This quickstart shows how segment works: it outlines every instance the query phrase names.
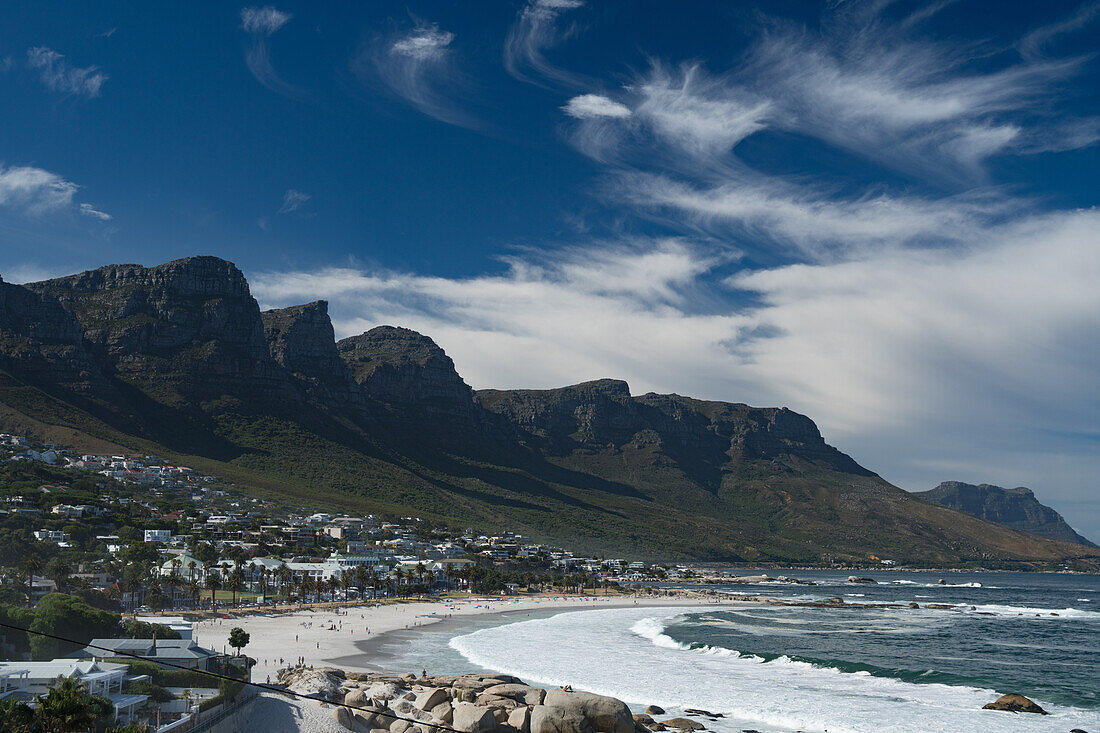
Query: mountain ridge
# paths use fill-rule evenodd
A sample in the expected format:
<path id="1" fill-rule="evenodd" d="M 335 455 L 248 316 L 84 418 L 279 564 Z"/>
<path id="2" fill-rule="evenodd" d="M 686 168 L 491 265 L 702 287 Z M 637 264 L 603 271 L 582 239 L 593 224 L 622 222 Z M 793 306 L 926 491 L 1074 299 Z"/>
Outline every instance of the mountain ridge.
<path id="1" fill-rule="evenodd" d="M 19 424 L 81 440 L 139 444 L 193 461 L 289 500 L 323 501 L 354 511 L 419 513 L 451 523 L 513 528 L 530 536 L 569 543 L 579 549 L 658 557 L 734 561 L 847 562 L 878 554 L 925 564 L 1092 562 L 1091 550 L 1028 535 L 914 499 L 827 443 L 811 419 L 790 410 L 655 394 L 633 396 L 623 380 L 598 380 L 551 390 L 471 390 L 444 351 L 428 337 L 405 328 L 384 325 L 336 342 L 324 300 L 261 312 L 240 269 L 216 257 L 195 257 L 148 268 L 137 265 L 112 266 L 23 286 L 0 283 L 0 426 Z"/>
<path id="2" fill-rule="evenodd" d="M 913 493 L 918 497 L 1009 527 L 1051 539 L 1085 545 L 1094 548 L 1098 546 L 1072 529 L 1059 512 L 1039 502 L 1033 490 L 1026 487 L 1006 488 L 990 484 L 972 484 L 956 481 L 945 481 L 929 491 Z"/>

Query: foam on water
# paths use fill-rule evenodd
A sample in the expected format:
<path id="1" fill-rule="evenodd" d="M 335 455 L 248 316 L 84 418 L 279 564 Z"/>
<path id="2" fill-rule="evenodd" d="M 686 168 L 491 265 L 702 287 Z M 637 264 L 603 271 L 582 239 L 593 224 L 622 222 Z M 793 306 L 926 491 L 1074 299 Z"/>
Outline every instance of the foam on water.
<path id="1" fill-rule="evenodd" d="M 1024 720 L 1017 716 L 979 709 L 1000 694 L 990 689 L 939 684 L 918 684 L 861 672 L 846 672 L 781 656 L 770 661 L 732 649 L 681 643 L 666 634 L 667 624 L 679 614 L 654 609 L 634 608 L 579 611 L 489 628 L 453 638 L 449 644 L 471 663 L 546 685 L 566 685 L 617 697 L 635 707 L 657 704 L 671 712 L 690 706 L 725 713 L 728 717 L 707 727 L 731 733 L 749 726 L 758 730 L 878 733 L 882 731 L 979 730 L 994 733 L 1065 731 L 1073 728 L 1100 729 L 1100 711 L 1058 706 L 1038 700 L 1053 714 Z M 682 610 L 689 613 L 710 613 L 714 606 Z"/>
<path id="2" fill-rule="evenodd" d="M 959 604 L 957 608 L 965 613 L 978 613 L 1009 617 L 1055 619 L 1059 618 L 1072 619 L 1095 619 L 1100 620 L 1100 612 L 1071 608 L 1058 609 L 994 604 L 978 605 Z"/>

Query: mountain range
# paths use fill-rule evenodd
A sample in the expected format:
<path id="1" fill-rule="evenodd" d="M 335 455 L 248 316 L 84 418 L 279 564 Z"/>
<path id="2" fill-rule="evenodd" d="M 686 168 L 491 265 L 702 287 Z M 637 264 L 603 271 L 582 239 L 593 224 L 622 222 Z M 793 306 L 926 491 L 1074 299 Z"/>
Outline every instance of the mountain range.
<path id="1" fill-rule="evenodd" d="M 418 515 L 454 526 L 514 531 L 579 549 L 636 557 L 744 562 L 846 562 L 884 559 L 932 565 L 1040 566 L 1065 562 L 1100 564 L 1100 550 L 1036 536 L 911 496 L 826 443 L 812 419 L 788 409 L 694 399 L 673 394 L 632 395 L 625 381 L 606 379 L 550 390 L 473 390 L 462 380 L 449 356 L 430 338 L 405 328 L 384 325 L 337 342 L 325 301 L 261 312 L 242 273 L 231 263 L 212 257 L 192 257 L 154 267 L 116 265 L 20 286 L 0 281 L 0 428 L 94 451 L 153 452 L 235 482 L 248 491 L 290 504 L 392 515 Z"/>
<path id="2" fill-rule="evenodd" d="M 929 491 L 914 493 L 918 497 L 1000 524 L 1033 534 L 1060 541 L 1081 544 L 1096 548 L 1096 544 L 1077 533 L 1056 510 L 1039 502 L 1032 490 L 1026 487 L 1019 487 L 1010 489 L 988 484 L 975 485 L 957 481 L 945 481 Z"/>

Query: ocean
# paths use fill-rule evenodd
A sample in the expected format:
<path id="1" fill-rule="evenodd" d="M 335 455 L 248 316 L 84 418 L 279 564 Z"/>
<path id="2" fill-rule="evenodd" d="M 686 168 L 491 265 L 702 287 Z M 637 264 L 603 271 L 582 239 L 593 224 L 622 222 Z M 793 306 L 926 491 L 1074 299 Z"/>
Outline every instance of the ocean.
<path id="1" fill-rule="evenodd" d="M 790 571 L 786 575 L 816 582 L 814 586 L 767 583 L 744 586 L 704 586 L 708 590 L 808 600 L 839 596 L 852 603 L 900 603 L 902 608 L 870 609 L 700 605 L 680 608 L 628 608 L 538 613 L 522 617 L 486 617 L 460 629 L 422 634 L 391 650 L 395 670 L 429 668 L 438 673 L 484 670 L 504 672 L 544 686 L 566 685 L 618 697 L 638 712 L 653 703 L 676 715 L 686 708 L 703 709 L 726 716 L 706 725 L 713 731 L 818 731 L 864 733 L 891 731 L 1069 731 L 1075 728 L 1100 733 L 1100 576 L 1046 574 L 872 572 L 876 585 L 847 583 L 848 572 Z M 1018 692 L 1038 702 L 1052 714 L 1046 717 L 980 710 L 982 705 L 1007 692 Z M 928 604 L 952 604 L 953 610 L 925 609 Z"/>

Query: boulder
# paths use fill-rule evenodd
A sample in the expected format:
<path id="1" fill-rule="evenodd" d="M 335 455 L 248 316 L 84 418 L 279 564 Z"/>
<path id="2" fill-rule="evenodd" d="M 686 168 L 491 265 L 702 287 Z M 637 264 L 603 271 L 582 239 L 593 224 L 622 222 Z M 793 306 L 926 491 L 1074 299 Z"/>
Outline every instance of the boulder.
<path id="1" fill-rule="evenodd" d="M 454 706 L 451 726 L 463 733 L 488 733 L 495 730 L 498 724 L 492 710 L 489 708 L 468 703 L 459 703 Z"/>
<path id="2" fill-rule="evenodd" d="M 434 719 L 432 714 L 416 706 L 414 702 L 402 699 L 392 706 L 393 711 L 402 717 L 409 718 L 416 722 L 427 722 Z"/>
<path id="3" fill-rule="evenodd" d="M 877 584 L 877 581 L 871 578 L 855 576 L 849 576 L 846 581 L 850 583 L 867 584 Z"/>
<path id="4" fill-rule="evenodd" d="M 529 733 L 530 729 L 530 710 L 526 706 L 514 708 L 509 714 L 507 720 L 507 725 L 518 733 Z"/>
<path id="5" fill-rule="evenodd" d="M 437 706 L 442 703 L 449 702 L 450 698 L 449 694 L 445 690 L 438 688 L 429 688 L 416 695 L 414 703 L 420 710 L 431 712 Z"/>
<path id="6" fill-rule="evenodd" d="M 522 704 L 511 698 L 485 693 L 480 693 L 476 698 L 474 702 L 478 705 L 496 708 L 502 708 L 510 710 Z"/>
<path id="7" fill-rule="evenodd" d="M 562 690 L 551 690 L 546 693 L 543 704 L 548 707 L 560 708 L 577 713 L 585 717 L 594 730 L 604 733 L 633 733 L 635 725 L 630 710 L 623 702 L 615 698 L 584 692 L 569 692 Z"/>
<path id="8" fill-rule="evenodd" d="M 378 715 L 377 713 L 363 710 L 356 710 L 353 716 L 358 727 L 363 730 L 371 730 L 377 728 L 387 728 L 394 720 L 392 716 Z"/>
<path id="9" fill-rule="evenodd" d="M 658 706 L 654 705 L 650 705 L 645 709 L 645 713 L 651 715 L 663 715 L 666 711 L 662 708 Z"/>
<path id="10" fill-rule="evenodd" d="M 544 705 L 538 705 L 530 708 L 529 723 L 529 733 L 594 733 L 593 728 L 585 716 L 579 712 L 575 712 L 559 707 L 551 707 Z"/>
<path id="11" fill-rule="evenodd" d="M 654 719 L 650 715 L 646 714 L 636 714 L 632 716 L 634 721 L 636 723 L 648 726 L 654 723 Z"/>
<path id="12" fill-rule="evenodd" d="M 535 705 L 542 704 L 546 693 L 544 689 L 522 684 L 509 683 L 494 685 L 484 690 L 482 694 L 508 698 L 527 705 Z"/>
<path id="13" fill-rule="evenodd" d="M 486 680 L 479 677 L 464 677 L 457 678 L 452 686 L 455 691 L 472 691 L 476 693 L 480 693 L 491 687 L 502 683 L 494 679 Z"/>
<path id="14" fill-rule="evenodd" d="M 359 708 L 369 705 L 370 699 L 361 689 L 354 689 L 346 693 L 344 697 L 344 704 L 352 707 Z"/>
<path id="15" fill-rule="evenodd" d="M 1006 694 L 999 698 L 995 701 L 983 706 L 983 709 L 1004 711 L 1033 713 L 1047 715 L 1048 713 L 1037 704 L 1022 695 L 1016 694 Z"/>
<path id="16" fill-rule="evenodd" d="M 401 719 L 397 719 L 392 722 L 389 727 L 390 733 L 406 733 L 415 726 L 407 720 Z"/>
<path id="17" fill-rule="evenodd" d="M 441 703 L 433 708 L 430 712 L 435 719 L 448 724 L 453 720 L 453 709 L 449 699 L 446 701 Z"/>
<path id="18" fill-rule="evenodd" d="M 344 707 L 337 707 L 333 709 L 332 715 L 338 724 L 349 730 L 354 730 L 354 719 L 350 711 Z"/>
<path id="19" fill-rule="evenodd" d="M 705 729 L 705 726 L 699 722 L 682 717 L 678 717 L 660 722 L 670 728 L 675 728 L 681 731 L 693 731 Z"/>

